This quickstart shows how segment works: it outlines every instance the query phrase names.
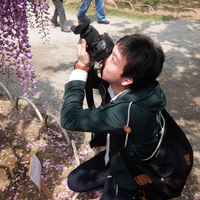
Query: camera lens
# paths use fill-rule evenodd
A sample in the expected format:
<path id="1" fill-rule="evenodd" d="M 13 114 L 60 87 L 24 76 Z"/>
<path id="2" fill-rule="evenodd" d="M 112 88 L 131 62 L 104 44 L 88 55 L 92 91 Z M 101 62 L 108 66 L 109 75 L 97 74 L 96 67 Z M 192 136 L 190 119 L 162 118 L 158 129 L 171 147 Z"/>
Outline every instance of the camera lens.
<path id="1" fill-rule="evenodd" d="M 76 34 L 80 34 L 80 37 L 85 39 L 87 43 L 88 47 L 91 51 L 88 52 L 91 52 L 91 56 L 98 62 L 106 58 L 112 51 L 114 44 L 111 38 L 106 34 L 100 35 L 98 31 L 92 26 L 90 26 L 90 21 L 88 17 L 84 15 L 83 22 L 77 26 L 71 26 L 71 30 Z"/>

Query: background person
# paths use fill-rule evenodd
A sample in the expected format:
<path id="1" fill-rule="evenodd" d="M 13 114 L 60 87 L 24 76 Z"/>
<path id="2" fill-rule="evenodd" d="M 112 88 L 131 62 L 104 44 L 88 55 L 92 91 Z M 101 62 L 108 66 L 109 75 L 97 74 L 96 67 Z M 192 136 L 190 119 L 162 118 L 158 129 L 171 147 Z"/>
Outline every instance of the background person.
<path id="1" fill-rule="evenodd" d="M 57 21 L 58 16 L 59 16 L 60 24 L 62 33 L 63 32 L 71 32 L 71 31 L 67 26 L 67 21 L 65 13 L 65 10 L 63 6 L 63 0 L 52 0 L 53 4 L 54 2 L 55 7 L 54 14 L 52 18 L 51 17 L 51 22 L 52 22 L 54 26 L 59 26 L 58 22 Z"/>
<path id="2" fill-rule="evenodd" d="M 104 5 L 104 0 L 95 0 L 95 5 L 96 13 L 98 21 L 98 23 L 105 24 L 109 24 L 109 20 L 108 22 L 105 18 Z M 91 4 L 92 0 L 82 0 L 82 3 L 79 9 L 79 11 L 77 15 L 78 20 L 79 24 L 82 22 L 83 18 L 85 15 L 88 9 Z"/>
<path id="3" fill-rule="evenodd" d="M 93 138 L 92 144 L 99 145 L 98 142 L 106 140 L 106 149 L 82 164 L 72 171 L 68 177 L 68 185 L 70 189 L 76 192 L 89 192 L 103 189 L 103 194 L 100 200 L 118 200 L 139 199 L 139 186 L 136 181 L 132 178 L 121 157 L 120 150 L 126 147 L 126 151 L 131 155 L 140 159 L 148 158 L 156 148 L 158 141 L 157 135 L 160 131 L 160 126 L 156 119 L 157 113 L 165 108 L 166 104 L 165 95 L 156 79 L 160 74 L 162 70 L 165 57 L 162 48 L 148 37 L 140 34 L 134 34 L 125 36 L 118 40 L 111 53 L 105 61 L 105 65 L 104 69 L 101 61 L 98 69 L 94 71 L 95 76 L 93 85 L 98 86 L 94 83 L 100 82 L 101 78 L 105 81 L 104 85 L 106 88 L 108 97 L 106 104 L 96 108 L 83 109 L 84 92 L 88 71 L 90 68 L 90 57 L 85 49 L 87 45 L 85 40 L 81 38 L 77 46 L 78 62 L 70 77 L 69 81 L 65 86 L 65 90 L 61 112 L 61 126 L 66 129 L 71 130 L 99 133 L 101 137 Z M 124 131 L 124 125 L 126 125 L 129 120 L 128 126 L 133 130 L 128 134 Z"/>

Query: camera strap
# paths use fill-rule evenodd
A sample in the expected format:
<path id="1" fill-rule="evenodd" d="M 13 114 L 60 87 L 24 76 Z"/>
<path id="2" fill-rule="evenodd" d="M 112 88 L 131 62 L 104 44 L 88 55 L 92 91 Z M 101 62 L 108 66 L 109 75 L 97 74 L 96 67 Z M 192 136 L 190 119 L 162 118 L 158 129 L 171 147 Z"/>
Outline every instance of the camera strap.
<path id="1" fill-rule="evenodd" d="M 91 69 L 88 73 L 88 78 L 87 78 L 85 90 L 87 103 L 89 108 L 95 108 L 94 100 L 93 95 L 93 67 L 95 66 L 91 67 Z"/>
<path id="2" fill-rule="evenodd" d="M 105 101 L 106 97 L 105 99 L 106 94 L 106 90 L 103 84 L 103 79 L 102 79 L 104 67 L 105 67 L 105 58 L 102 62 L 101 78 L 101 79 L 100 83 L 101 82 L 99 85 L 99 87 L 98 87 L 102 102 L 101 101 L 101 105 L 105 104 L 106 102 Z"/>
<path id="3" fill-rule="evenodd" d="M 91 69 L 88 73 L 88 77 L 86 83 L 86 89 L 85 87 L 86 97 L 87 103 L 89 108 L 95 108 L 95 105 L 93 95 L 93 71 L 94 67 L 95 66 L 91 67 Z M 103 73 L 103 71 L 105 64 L 105 58 L 102 62 L 101 78 L 100 83 L 98 87 L 102 102 L 101 101 L 101 105 L 105 104 L 105 102 L 106 90 L 104 86 L 102 77 Z"/>

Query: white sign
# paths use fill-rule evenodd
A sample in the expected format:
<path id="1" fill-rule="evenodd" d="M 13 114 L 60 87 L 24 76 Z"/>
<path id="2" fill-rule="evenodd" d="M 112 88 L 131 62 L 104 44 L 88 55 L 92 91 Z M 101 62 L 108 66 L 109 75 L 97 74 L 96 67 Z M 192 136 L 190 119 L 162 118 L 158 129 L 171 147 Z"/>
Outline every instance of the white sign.
<path id="1" fill-rule="evenodd" d="M 30 178 L 38 187 L 40 192 L 41 188 L 41 164 L 38 158 L 33 154 L 33 156 L 31 160 L 30 170 L 29 171 Z"/>

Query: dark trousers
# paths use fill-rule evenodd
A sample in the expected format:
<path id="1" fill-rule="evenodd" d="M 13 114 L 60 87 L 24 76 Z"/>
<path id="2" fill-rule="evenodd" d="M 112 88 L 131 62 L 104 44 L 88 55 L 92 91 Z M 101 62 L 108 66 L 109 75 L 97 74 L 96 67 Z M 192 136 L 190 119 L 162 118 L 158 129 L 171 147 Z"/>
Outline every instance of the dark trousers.
<path id="1" fill-rule="evenodd" d="M 57 21 L 57 17 L 59 16 L 60 23 L 61 29 L 65 29 L 67 25 L 66 15 L 65 14 L 65 10 L 63 6 L 63 0 L 52 0 L 53 4 L 54 2 L 55 7 L 54 16 L 53 14 L 52 20 L 55 24 Z"/>
<path id="2" fill-rule="evenodd" d="M 139 199 L 138 194 L 138 190 L 129 190 L 118 187 L 118 193 L 116 196 L 116 186 L 113 181 L 111 176 L 110 175 L 110 168 L 106 168 L 104 161 L 105 151 L 103 151 L 89 160 L 80 165 L 69 174 L 68 179 L 68 186 L 72 191 L 79 192 L 90 192 L 94 191 L 103 190 L 103 194 L 100 200 L 131 200 L 135 199 L 137 200 Z"/>

